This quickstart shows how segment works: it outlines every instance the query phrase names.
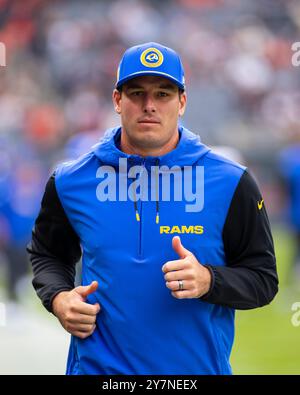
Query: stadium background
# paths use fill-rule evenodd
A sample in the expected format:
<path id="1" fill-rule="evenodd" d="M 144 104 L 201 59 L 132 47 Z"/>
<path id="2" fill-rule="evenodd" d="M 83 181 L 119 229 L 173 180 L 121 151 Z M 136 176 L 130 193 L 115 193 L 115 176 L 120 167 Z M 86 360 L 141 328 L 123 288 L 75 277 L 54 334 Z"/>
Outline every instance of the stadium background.
<path id="1" fill-rule="evenodd" d="M 233 372 L 237 374 L 300 374 L 300 327 L 292 325 L 292 304 L 300 300 L 300 278 L 292 272 L 295 244 L 287 213 L 288 195 L 282 179 L 279 157 L 283 148 L 300 140 L 300 67 L 293 67 L 291 45 L 300 39 L 300 2 L 296 0 L 200 0 L 148 1 L 144 0 L 96 1 L 0 0 L 0 42 L 5 43 L 7 54 L 6 67 L 0 67 L 0 316 L 0 373 L 39 374 L 63 374 L 69 338 L 54 318 L 43 309 L 33 291 L 24 251 L 34 219 L 38 211 L 43 188 L 49 174 L 57 162 L 75 157 L 89 148 L 102 134 L 105 128 L 119 124 L 111 103 L 111 92 L 115 79 L 118 60 L 128 46 L 147 41 L 157 41 L 176 49 L 183 59 L 186 72 L 188 106 L 183 125 L 200 134 L 204 143 L 218 147 L 247 164 L 257 178 L 267 206 L 273 229 L 280 277 L 280 291 L 272 305 L 253 311 L 238 312 L 236 320 L 236 339 L 232 357 Z M 12 286 L 17 273 L 24 274 L 14 290 Z"/>

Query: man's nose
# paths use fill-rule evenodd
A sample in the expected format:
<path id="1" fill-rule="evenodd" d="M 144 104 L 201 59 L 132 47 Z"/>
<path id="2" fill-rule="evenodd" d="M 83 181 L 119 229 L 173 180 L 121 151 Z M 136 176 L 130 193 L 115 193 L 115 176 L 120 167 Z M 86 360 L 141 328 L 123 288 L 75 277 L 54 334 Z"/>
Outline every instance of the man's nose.
<path id="1" fill-rule="evenodd" d="M 150 112 L 155 112 L 156 110 L 155 103 L 152 96 L 150 95 L 145 95 L 143 106 L 144 106 L 144 112 L 146 113 Z"/>

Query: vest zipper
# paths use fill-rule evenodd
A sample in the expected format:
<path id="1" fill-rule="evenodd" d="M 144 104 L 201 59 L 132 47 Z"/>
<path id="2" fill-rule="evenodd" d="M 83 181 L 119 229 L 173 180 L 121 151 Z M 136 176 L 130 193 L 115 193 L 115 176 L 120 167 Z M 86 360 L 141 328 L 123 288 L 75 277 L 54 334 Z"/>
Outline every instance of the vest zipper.
<path id="1" fill-rule="evenodd" d="M 136 221 L 139 222 L 139 233 L 138 250 L 138 254 L 141 258 L 142 254 L 142 243 L 143 239 L 142 228 L 142 217 L 143 201 L 144 200 L 140 199 L 140 210 L 138 210 L 138 206 L 137 202 L 136 195 L 134 195 L 134 207 L 135 211 Z M 159 214 L 159 197 L 158 193 L 159 187 L 159 182 L 158 171 L 159 159 L 157 159 L 155 165 L 155 172 L 156 170 L 155 178 L 156 200 L 156 209 L 155 224 L 159 224 L 160 217 Z M 143 158 L 141 164 L 142 168 L 142 173 L 144 172 L 145 168 L 145 158 Z M 141 187 L 140 196 L 143 197 L 143 184 L 141 184 Z"/>
<path id="2" fill-rule="evenodd" d="M 136 218 L 139 223 L 139 237 L 138 256 L 141 257 L 142 255 L 142 243 L 143 239 L 142 228 L 142 222 L 143 216 L 142 212 L 143 206 L 143 202 L 141 198 L 140 200 L 140 209 L 138 213 L 137 206 L 136 207 Z M 145 163 L 145 159 L 143 157 L 141 165 L 143 167 L 142 172 L 144 172 Z M 141 184 L 140 196 L 142 197 L 143 195 L 143 185 Z M 141 179 L 141 176 L 140 177 Z"/>

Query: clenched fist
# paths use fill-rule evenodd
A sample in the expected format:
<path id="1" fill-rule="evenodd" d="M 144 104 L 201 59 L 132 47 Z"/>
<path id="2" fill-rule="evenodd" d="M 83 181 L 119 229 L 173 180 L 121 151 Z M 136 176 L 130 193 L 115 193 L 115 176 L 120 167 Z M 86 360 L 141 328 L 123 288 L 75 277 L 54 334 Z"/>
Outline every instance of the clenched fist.
<path id="1" fill-rule="evenodd" d="M 90 285 L 84 286 L 79 286 L 70 291 L 64 291 L 55 296 L 52 303 L 52 308 L 53 312 L 59 320 L 64 329 L 73 335 L 83 339 L 88 337 L 94 332 L 95 328 L 96 317 L 100 310 L 100 305 L 97 303 L 93 305 L 85 302 L 88 295 L 96 291 L 98 287 L 97 281 L 93 281 Z"/>

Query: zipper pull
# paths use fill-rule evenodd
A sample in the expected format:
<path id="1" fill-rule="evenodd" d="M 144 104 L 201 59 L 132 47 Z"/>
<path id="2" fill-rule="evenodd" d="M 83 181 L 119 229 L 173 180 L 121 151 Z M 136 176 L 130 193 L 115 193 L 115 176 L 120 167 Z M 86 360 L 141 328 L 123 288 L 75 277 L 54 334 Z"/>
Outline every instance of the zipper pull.
<path id="1" fill-rule="evenodd" d="M 156 224 L 160 223 L 159 222 L 159 214 L 157 211 L 156 216 Z"/>
<path id="2" fill-rule="evenodd" d="M 140 217 L 138 212 L 136 209 L 136 218 L 137 222 L 140 222 Z"/>

